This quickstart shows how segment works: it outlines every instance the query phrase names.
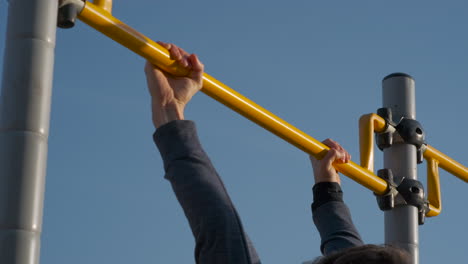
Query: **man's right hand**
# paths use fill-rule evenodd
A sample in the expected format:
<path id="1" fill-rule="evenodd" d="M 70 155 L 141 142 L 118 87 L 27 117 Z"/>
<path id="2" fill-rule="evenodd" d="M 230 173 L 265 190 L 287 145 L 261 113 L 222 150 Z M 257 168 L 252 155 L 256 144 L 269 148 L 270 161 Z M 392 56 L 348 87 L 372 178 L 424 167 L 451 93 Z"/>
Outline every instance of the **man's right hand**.
<path id="1" fill-rule="evenodd" d="M 186 105 L 190 100 L 194 94 L 202 88 L 203 80 L 204 65 L 199 60 L 195 54 L 189 54 L 182 49 L 173 44 L 159 42 L 157 43 L 169 50 L 171 60 L 172 59 L 181 66 L 189 70 L 189 75 L 184 77 L 176 77 L 164 72 L 149 62 L 146 63 L 145 70 L 148 88 L 152 98 L 152 118 L 155 129 L 171 121 L 184 119 L 184 110 Z"/>
<path id="2" fill-rule="evenodd" d="M 333 166 L 334 163 L 348 163 L 351 158 L 350 154 L 338 143 L 330 139 L 327 139 L 321 142 L 331 148 L 324 157 L 322 160 L 318 160 L 312 156 L 310 156 L 314 173 L 315 183 L 324 182 L 336 182 L 340 184 L 340 178 L 337 171 Z"/>

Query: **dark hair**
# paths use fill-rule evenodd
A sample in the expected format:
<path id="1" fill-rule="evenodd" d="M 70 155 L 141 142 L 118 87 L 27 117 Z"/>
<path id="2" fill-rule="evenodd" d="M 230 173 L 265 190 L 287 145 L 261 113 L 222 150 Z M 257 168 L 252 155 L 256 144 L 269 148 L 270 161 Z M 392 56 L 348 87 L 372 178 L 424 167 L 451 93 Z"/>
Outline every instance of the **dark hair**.
<path id="1" fill-rule="evenodd" d="M 332 254 L 317 260 L 313 263 L 322 264 L 411 264 L 411 258 L 408 252 L 402 249 L 389 245 L 382 246 L 369 244 L 361 246 L 349 248 L 344 250 L 333 253 Z"/>

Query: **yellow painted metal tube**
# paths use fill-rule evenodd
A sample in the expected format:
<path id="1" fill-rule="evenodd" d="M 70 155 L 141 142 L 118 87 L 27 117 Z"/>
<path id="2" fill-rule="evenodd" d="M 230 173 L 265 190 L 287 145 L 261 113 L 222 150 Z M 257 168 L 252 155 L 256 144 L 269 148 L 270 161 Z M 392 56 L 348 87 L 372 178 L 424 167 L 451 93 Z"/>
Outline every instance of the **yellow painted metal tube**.
<path id="1" fill-rule="evenodd" d="M 94 0 L 93 3 L 97 6 L 106 11 L 110 13 L 112 12 L 112 0 Z"/>
<path id="2" fill-rule="evenodd" d="M 429 217 L 431 217 L 439 215 L 442 209 L 441 195 L 440 186 L 440 182 L 438 166 L 439 162 L 433 158 L 429 158 L 427 161 L 427 187 L 428 199 L 430 206 L 430 211 L 426 215 Z"/>
<path id="3" fill-rule="evenodd" d="M 360 165 L 365 168 L 374 173 L 374 132 L 380 133 L 385 131 L 386 127 L 386 122 L 383 118 L 376 114 L 372 113 L 361 116 L 359 123 L 359 131 L 360 153 Z"/>
<path id="4" fill-rule="evenodd" d="M 255 103 L 222 83 L 211 76 L 205 73 L 202 92 L 213 98 L 252 121 L 309 154 L 319 158 L 323 157 L 329 148 L 323 144 L 291 125 Z M 79 15 L 79 19 L 100 32 L 146 59 L 160 68 L 174 75 L 181 76 L 187 75 L 187 72 L 182 68 L 177 66 L 170 58 L 167 50 L 153 41 L 126 25 L 97 6 L 87 1 L 85 7 Z M 361 167 L 353 162 L 346 164 L 336 165 L 336 169 L 367 188 L 378 194 L 384 194 L 387 189 L 387 183 L 370 171 Z"/>
<path id="5" fill-rule="evenodd" d="M 440 167 L 450 173 L 466 182 L 468 182 L 468 168 L 457 162 L 436 149 L 429 145 L 427 145 L 427 147 L 424 153 L 424 158 L 428 160 L 433 159 L 437 160 L 439 164 L 439 168 Z"/>

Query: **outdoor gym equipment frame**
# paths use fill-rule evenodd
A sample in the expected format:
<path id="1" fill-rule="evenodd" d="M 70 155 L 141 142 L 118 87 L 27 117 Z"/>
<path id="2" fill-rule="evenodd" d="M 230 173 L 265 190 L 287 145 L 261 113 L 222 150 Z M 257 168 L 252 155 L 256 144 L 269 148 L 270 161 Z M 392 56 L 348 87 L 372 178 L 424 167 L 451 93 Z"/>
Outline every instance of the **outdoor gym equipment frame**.
<path id="1" fill-rule="evenodd" d="M 45 178 L 56 28 L 57 23 L 62 27 L 73 27 L 76 17 L 105 35 L 173 75 L 184 76 L 187 72 L 170 59 L 167 50 L 117 19 L 111 15 L 112 0 L 96 0 L 92 3 L 80 0 L 9 0 L 9 9 L 0 106 L 0 262 L 8 264 L 38 264 L 39 260 Z M 360 120 L 360 132 L 361 166 L 353 162 L 335 165 L 337 170 L 377 194 L 380 208 L 385 211 L 385 243 L 398 245 L 408 250 L 413 257 L 413 264 L 419 263 L 418 244 L 418 223 L 422 223 L 425 216 L 437 216 L 441 210 L 438 166 L 468 183 L 468 169 L 424 142 L 424 132 L 416 120 L 414 79 L 405 74 L 391 74 L 383 80 L 383 107 L 378 115 L 374 114 L 364 115 Z M 209 75 L 204 73 L 202 92 L 223 104 L 307 153 L 318 158 L 323 157 L 329 148 Z M 416 169 L 417 163 L 422 161 L 423 156 L 428 162 L 428 200 L 425 199 L 423 188 L 417 180 Z M 384 152 L 384 170 L 379 171 L 379 176 L 373 173 L 374 131 L 379 146 Z"/>

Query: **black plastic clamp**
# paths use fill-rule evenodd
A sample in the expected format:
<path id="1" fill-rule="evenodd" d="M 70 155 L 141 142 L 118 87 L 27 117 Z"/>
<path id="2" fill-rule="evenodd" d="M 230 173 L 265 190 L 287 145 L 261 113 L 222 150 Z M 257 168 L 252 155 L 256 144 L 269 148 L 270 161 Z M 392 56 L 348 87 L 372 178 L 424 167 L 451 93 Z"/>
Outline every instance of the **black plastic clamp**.
<path id="1" fill-rule="evenodd" d="M 393 178 L 393 174 L 391 170 L 389 169 L 382 169 L 377 172 L 378 176 L 383 179 L 387 182 L 389 187 L 386 193 L 382 195 L 378 195 L 374 193 L 376 196 L 377 202 L 380 209 L 380 210 L 385 211 L 393 209 L 395 205 L 395 199 L 398 192 L 396 188 L 396 185 Z"/>
<path id="2" fill-rule="evenodd" d="M 396 129 L 401 137 L 405 143 L 409 143 L 417 147 L 417 160 L 418 164 L 423 162 L 423 149 L 426 145 L 425 138 L 425 133 L 421 125 L 418 121 L 413 119 L 403 118 L 396 127 Z"/>
<path id="3" fill-rule="evenodd" d="M 428 212 L 429 208 L 429 203 L 425 198 L 424 189 L 422 183 L 416 180 L 409 179 L 405 178 L 397 185 L 394 181 L 393 174 L 390 169 L 380 169 L 377 174 L 380 178 L 384 179 L 387 182 L 389 187 L 386 193 L 382 195 L 375 194 L 379 208 L 384 211 L 392 210 L 398 204 L 403 204 L 415 206 L 418 210 L 418 221 L 419 225 L 424 224 L 426 212 Z"/>
<path id="4" fill-rule="evenodd" d="M 418 219 L 419 225 L 424 224 L 426 212 L 430 211 L 429 210 L 429 204 L 426 198 L 425 200 L 424 188 L 421 182 L 417 180 L 404 178 L 397 188 L 398 193 L 402 196 L 406 204 L 414 206 L 418 208 Z"/>
<path id="5" fill-rule="evenodd" d="M 376 111 L 378 115 L 385 119 L 387 126 L 393 126 L 403 142 L 416 146 L 417 150 L 417 160 L 418 164 L 423 163 L 423 154 L 425 146 L 426 146 L 424 129 L 423 129 L 421 124 L 416 120 L 403 117 L 396 125 L 392 120 L 392 112 L 390 108 L 381 108 Z M 387 129 L 382 133 L 376 133 L 376 143 L 380 150 L 390 147 L 394 142 L 394 131 Z"/>
<path id="6" fill-rule="evenodd" d="M 377 114 L 384 119 L 385 119 L 387 128 L 386 126 L 385 132 L 380 133 L 376 133 L 376 143 L 379 149 L 382 151 L 386 148 L 390 147 L 393 143 L 393 131 L 388 131 L 388 127 L 391 126 L 395 127 L 395 125 L 392 120 L 392 112 L 390 108 L 381 108 L 377 110 Z"/>
<path id="7" fill-rule="evenodd" d="M 72 28 L 75 24 L 76 19 L 79 13 L 80 13 L 83 6 L 80 2 L 84 2 L 85 1 L 75 0 L 59 0 L 59 5 L 57 21 L 57 25 L 58 27 L 67 29 L 68 28 Z"/>

